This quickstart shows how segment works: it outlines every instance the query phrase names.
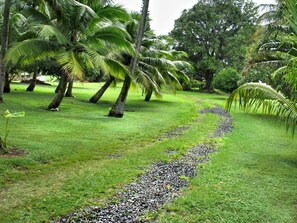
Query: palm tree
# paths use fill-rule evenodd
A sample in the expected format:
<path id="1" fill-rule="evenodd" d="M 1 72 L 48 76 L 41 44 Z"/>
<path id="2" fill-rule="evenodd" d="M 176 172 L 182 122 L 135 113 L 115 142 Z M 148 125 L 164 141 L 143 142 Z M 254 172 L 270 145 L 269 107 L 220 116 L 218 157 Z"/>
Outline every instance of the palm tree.
<path id="1" fill-rule="evenodd" d="M 185 73 L 193 68 L 190 64 L 183 60 L 188 55 L 184 52 L 180 51 L 173 51 L 166 48 L 165 45 L 164 40 L 155 39 L 157 40 L 146 39 L 145 41 L 146 43 L 142 53 L 142 57 L 139 63 L 139 68 L 138 72 L 143 75 L 138 75 L 139 83 L 143 88 L 146 94 L 145 101 L 149 101 L 151 97 L 153 92 L 154 92 L 157 97 L 161 97 L 161 86 L 166 85 L 170 87 L 174 93 L 176 89 L 182 89 L 180 81 L 188 82 L 189 80 L 188 76 Z"/>
<path id="2" fill-rule="evenodd" d="M 131 75 L 132 81 L 140 86 L 146 94 L 145 100 L 149 101 L 153 92 L 159 97 L 161 96 L 161 85 L 169 85 L 174 92 L 176 88 L 182 89 L 181 85 L 179 81 L 181 79 L 188 81 L 188 78 L 183 71 L 192 67 L 182 59 L 187 56 L 184 52 L 170 51 L 166 40 L 160 38 L 156 38 L 154 33 L 147 26 L 142 43 L 141 51 L 139 57 L 138 65 L 134 75 Z M 126 28 L 132 38 L 136 38 L 137 32 L 137 26 L 141 18 L 139 13 L 131 13 L 131 20 L 127 23 Z M 109 76 L 107 80 L 101 88 L 90 98 L 90 102 L 96 103 L 102 96 L 106 90 L 115 80 L 115 76 Z M 123 55 L 122 63 L 129 66 L 132 58 L 126 55 Z M 120 79 L 122 77 L 116 77 Z"/>
<path id="3" fill-rule="evenodd" d="M 104 72 L 112 71 L 117 73 L 117 69 L 126 70 L 121 64 L 114 59 L 117 52 L 133 53 L 133 49 L 128 40 L 129 36 L 126 32 L 118 27 L 111 25 L 106 25 L 107 18 L 102 18 L 88 6 L 73 0 L 70 2 L 62 2 L 58 5 L 54 4 L 52 8 L 53 15 L 39 11 L 33 8 L 27 8 L 31 15 L 37 22 L 32 27 L 36 29 L 37 33 L 39 34 L 38 38 L 29 39 L 16 44 L 12 47 L 7 56 L 7 60 L 13 63 L 17 63 L 21 59 L 26 63 L 30 63 L 35 60 L 53 59 L 59 63 L 62 69 L 60 83 L 58 93 L 48 107 L 50 109 L 54 109 L 58 108 L 63 99 L 66 89 L 67 81 L 74 77 L 83 78 L 84 68 L 86 67 L 94 69 L 100 69 Z"/>
<path id="4" fill-rule="evenodd" d="M 273 53 L 285 54 L 286 58 L 287 64 L 276 71 L 276 72 L 283 71 L 287 77 L 285 79 L 291 87 L 293 94 L 289 95 L 290 98 L 285 96 L 282 93 L 275 90 L 266 84 L 262 83 L 249 83 L 245 84 L 234 91 L 232 93 L 226 101 L 225 109 L 230 110 L 233 102 L 239 102 L 239 106 L 246 111 L 253 109 L 256 110 L 262 108 L 263 113 L 274 114 L 278 117 L 285 120 L 287 131 L 290 127 L 293 135 L 295 130 L 297 122 L 297 83 L 296 72 L 297 68 L 296 64 L 297 58 L 296 48 L 297 36 L 297 7 L 296 9 L 297 0 L 285 0 L 284 3 L 283 12 L 289 28 L 291 32 L 288 34 L 281 33 L 280 36 L 283 42 L 274 43 L 267 42 L 266 46 L 269 45 L 268 49 L 273 49 Z M 271 48 L 272 44 L 275 47 Z"/>
<path id="5" fill-rule="evenodd" d="M 5 72 L 6 72 L 4 60 L 7 50 L 8 46 L 9 30 L 10 9 L 12 4 L 11 0 L 5 0 L 5 4 L 3 14 L 2 36 L 1 43 L 0 62 L 0 103 L 4 102 L 3 101 L 3 96 L 4 80 Z"/>
<path id="6" fill-rule="evenodd" d="M 130 69 L 131 75 L 134 75 L 135 71 L 136 71 L 139 57 L 139 54 L 141 49 L 142 41 L 144 34 L 147 17 L 148 14 L 149 0 L 143 0 L 141 21 L 139 26 L 135 50 L 136 48 L 136 53 L 134 57 L 133 57 L 130 65 Z M 109 116 L 116 117 L 123 117 L 124 113 L 124 109 L 127 97 L 131 83 L 131 77 L 128 75 L 126 75 L 125 78 L 121 91 L 115 103 L 109 113 Z"/>

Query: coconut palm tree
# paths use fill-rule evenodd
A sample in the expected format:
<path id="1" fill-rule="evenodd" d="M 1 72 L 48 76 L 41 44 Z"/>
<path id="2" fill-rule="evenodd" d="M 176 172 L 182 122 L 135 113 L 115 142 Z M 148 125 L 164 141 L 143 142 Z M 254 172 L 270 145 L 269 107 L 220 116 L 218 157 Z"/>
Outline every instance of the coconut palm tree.
<path id="1" fill-rule="evenodd" d="M 148 12 L 149 4 L 149 0 L 143 0 L 142 11 L 141 21 L 139 26 L 135 48 L 136 52 L 135 56 L 132 59 L 130 66 L 130 71 L 132 76 L 133 76 L 137 68 L 138 61 L 142 43 L 143 38 L 145 30 L 145 28 Z M 121 91 L 115 103 L 109 113 L 109 116 L 116 117 L 123 117 L 124 113 L 124 109 L 126 101 L 127 96 L 130 88 L 131 83 L 131 79 L 130 75 L 126 75 L 125 78 Z"/>
<path id="2" fill-rule="evenodd" d="M 139 63 L 139 71 L 142 75 L 138 75 L 139 83 L 142 87 L 146 94 L 145 101 L 149 101 L 151 97 L 153 92 L 154 92 L 157 97 L 161 97 L 161 89 L 162 85 L 168 85 L 174 93 L 176 89 L 182 89 L 180 81 L 188 82 L 189 80 L 188 75 L 187 77 L 186 72 L 192 69 L 192 66 L 183 59 L 188 56 L 185 52 L 179 51 L 174 51 L 164 48 L 164 46 L 167 45 L 163 40 L 156 39 L 158 40 L 145 40 L 146 43 L 142 53 L 142 57 Z"/>
<path id="3" fill-rule="evenodd" d="M 156 38 L 154 33 L 150 30 L 146 28 L 144 36 L 137 66 L 135 73 L 131 78 L 133 82 L 140 86 L 146 94 L 145 100 L 149 101 L 152 94 L 154 92 L 156 96 L 161 97 L 161 85 L 169 85 L 173 91 L 177 88 L 181 88 L 180 79 L 188 81 L 188 77 L 185 75 L 184 70 L 192 68 L 189 64 L 183 60 L 187 55 L 183 52 L 171 51 L 165 46 L 169 45 L 160 38 Z M 137 25 L 139 24 L 140 14 L 136 13 L 131 13 L 131 20 L 126 25 L 126 29 L 133 39 L 136 38 L 137 30 Z M 107 80 L 101 88 L 90 98 L 90 102 L 96 103 L 102 96 L 106 90 L 115 80 L 115 76 L 109 76 Z M 132 58 L 124 55 L 122 60 L 123 64 L 129 66 Z"/>
<path id="4" fill-rule="evenodd" d="M 114 59 L 117 52 L 125 52 L 129 54 L 133 53 L 133 48 L 129 42 L 129 35 L 123 30 L 113 25 L 107 24 L 108 18 L 102 18 L 88 6 L 74 0 L 66 2 L 62 1 L 58 2 L 59 4 L 55 1 L 50 10 L 43 12 L 31 7 L 26 8 L 35 22 L 32 26 L 34 31 L 38 33 L 38 37 L 26 40 L 16 44 L 10 49 L 6 58 L 7 62 L 16 63 L 21 59 L 25 63 L 30 63 L 34 60 L 54 59 L 61 67 L 61 79 L 59 89 L 57 95 L 49 105 L 48 109 L 54 109 L 58 108 L 63 99 L 66 89 L 67 81 L 74 77 L 79 78 L 83 78 L 84 68 L 86 67 L 94 69 L 100 69 L 104 72 L 120 72 L 116 69 L 121 69 L 121 72 L 129 72 L 119 62 Z M 116 15 L 118 10 L 114 10 Z"/>
<path id="5" fill-rule="evenodd" d="M 248 111 L 252 109 L 257 110 L 261 108 L 264 113 L 270 114 L 274 114 L 278 117 L 285 120 L 287 130 L 291 128 L 293 135 L 297 124 L 297 78 L 296 74 L 297 68 L 297 50 L 296 46 L 297 40 L 297 7 L 296 9 L 297 0 L 284 0 L 283 14 L 287 22 L 288 28 L 290 30 L 289 34 L 280 33 L 279 37 L 283 40 L 280 42 L 269 42 L 262 46 L 262 48 L 270 49 L 273 53 L 277 53 L 286 57 L 286 65 L 280 68 L 278 68 L 276 72 L 284 72 L 286 77 L 285 79 L 293 92 L 288 97 L 264 83 L 249 83 L 245 84 L 234 91 L 232 93 L 226 101 L 226 109 L 230 110 L 233 102 L 239 102 L 240 107 L 246 111 Z"/>

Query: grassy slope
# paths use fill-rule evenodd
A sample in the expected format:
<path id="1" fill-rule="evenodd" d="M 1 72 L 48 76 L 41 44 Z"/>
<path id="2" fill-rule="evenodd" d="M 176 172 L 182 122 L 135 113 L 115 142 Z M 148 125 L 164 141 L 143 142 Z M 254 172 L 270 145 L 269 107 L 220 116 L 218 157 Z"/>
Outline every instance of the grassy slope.
<path id="1" fill-rule="evenodd" d="M 216 222 L 225 223 L 249 222 L 286 223 L 297 222 L 297 192 L 296 188 L 297 182 L 297 136 L 294 140 L 290 135 L 285 133 L 284 126 L 279 126 L 272 117 L 260 115 L 247 114 L 234 110 L 232 114 L 234 118 L 235 125 L 235 129 L 232 134 L 226 137 L 220 148 L 220 152 L 214 155 L 210 163 L 201 167 L 198 178 L 192 180 L 190 189 L 186 189 L 183 196 L 171 204 L 167 205 L 158 215 L 159 222 L 181 223 L 188 222 Z"/>
<path id="2" fill-rule="evenodd" d="M 158 100 L 146 103 L 137 91 L 131 92 L 128 102 L 127 111 L 123 120 L 106 117 L 110 106 L 115 99 L 119 89 L 110 89 L 100 105 L 87 103 L 88 99 L 98 86 L 89 85 L 73 90 L 78 99 L 66 99 L 60 108 L 62 112 L 49 112 L 44 109 L 53 97 L 53 88 L 38 86 L 37 91 L 33 93 L 24 92 L 26 85 L 16 85 L 12 87 L 18 90 L 6 95 L 6 103 L 1 107 L 0 114 L 6 109 L 26 112 L 26 118 L 11 120 L 11 132 L 9 138 L 9 143 L 27 150 L 29 154 L 23 157 L 11 158 L 0 158 L 1 187 L 0 196 L 0 209 L 0 222 L 44 222 L 90 204 L 100 204 L 114 193 L 115 189 L 131 181 L 144 171 L 148 164 L 161 159 L 167 159 L 166 150 L 173 148 L 182 150 L 204 139 L 209 131 L 214 128 L 217 117 L 210 115 L 204 117 L 205 125 L 196 124 L 187 136 L 171 140 L 155 141 L 161 134 L 189 122 L 198 116 L 196 109 L 198 105 L 191 99 L 166 95 L 163 101 Z M 4 126 L 5 119 L 0 118 L 0 126 Z"/>
<path id="3" fill-rule="evenodd" d="M 24 92 L 25 86 L 15 84 L 16 91 L 6 96 L 7 102 L 0 109 L 2 113 L 7 107 L 12 111 L 26 111 L 26 118 L 11 121 L 10 143 L 26 149 L 30 154 L 20 158 L 0 158 L 1 189 L 0 194 L 0 208 L 0 222 L 44 222 L 75 209 L 90 204 L 99 204 L 114 194 L 115 189 L 133 180 L 146 169 L 148 164 L 160 159 L 168 159 L 164 151 L 174 148 L 182 153 L 185 149 L 206 139 L 209 132 L 215 128 L 217 117 L 213 115 L 205 115 L 201 121 L 194 124 L 187 134 L 178 138 L 161 141 L 154 140 L 162 133 L 188 122 L 197 117 L 196 110 L 199 105 L 196 104 L 192 93 L 183 93 L 177 97 L 166 95 L 162 101 L 154 101 L 148 104 L 143 102 L 139 92 L 135 91 L 130 94 L 126 113 L 124 119 L 114 119 L 105 117 L 119 89 L 111 89 L 100 104 L 85 103 L 97 87 L 93 85 L 77 86 L 74 92 L 78 99 L 66 99 L 61 106 L 61 112 L 53 113 L 43 110 L 52 98 L 53 88 L 38 86 L 38 92 L 30 93 Z M 192 180 L 190 189 L 184 190 L 186 195 L 164 208 L 157 217 L 163 222 L 296 222 L 296 181 L 297 159 L 296 154 L 297 142 L 284 132 L 284 128 L 279 128 L 271 118 L 249 115 L 234 110 L 236 130 L 222 142 L 221 151 L 213 156 L 212 161 L 201 168 L 198 178 Z M 198 95 L 222 104 L 222 99 L 211 95 Z M 0 126 L 4 125 L 4 119 L 0 118 Z M 203 101 L 203 106 L 209 106 L 208 101 Z"/>

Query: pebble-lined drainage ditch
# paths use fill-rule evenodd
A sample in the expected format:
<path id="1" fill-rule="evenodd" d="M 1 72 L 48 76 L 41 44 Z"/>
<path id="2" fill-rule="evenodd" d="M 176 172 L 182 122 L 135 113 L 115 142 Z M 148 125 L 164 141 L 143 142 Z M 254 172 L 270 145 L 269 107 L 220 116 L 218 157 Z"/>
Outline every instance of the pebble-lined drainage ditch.
<path id="1" fill-rule="evenodd" d="M 57 221 L 51 222 L 74 223 L 78 222 L 83 223 L 147 223 L 152 222 L 144 219 L 145 213 L 156 210 L 169 201 L 180 195 L 181 189 L 188 186 L 188 179 L 195 177 L 197 170 L 197 164 L 208 161 L 208 154 L 217 151 L 216 147 L 210 148 L 204 145 L 198 145 L 187 150 L 187 154 L 180 159 L 169 162 L 159 162 L 155 164 L 136 181 L 123 188 L 114 198 L 113 201 L 102 208 L 95 207 L 91 207 L 79 212 L 73 213 L 68 216 Z M 233 128 L 231 116 L 220 107 L 216 107 L 209 109 L 205 109 L 201 111 L 202 114 L 207 113 L 212 113 L 220 116 L 220 122 L 217 128 L 210 134 L 209 138 L 215 138 L 220 137 L 225 133 L 231 132 Z"/>

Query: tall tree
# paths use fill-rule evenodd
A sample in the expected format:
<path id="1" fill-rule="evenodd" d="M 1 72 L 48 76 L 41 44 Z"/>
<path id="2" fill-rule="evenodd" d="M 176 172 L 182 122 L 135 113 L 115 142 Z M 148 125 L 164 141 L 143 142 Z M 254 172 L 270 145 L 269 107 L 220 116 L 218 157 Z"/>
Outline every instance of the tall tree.
<path id="1" fill-rule="evenodd" d="M 12 4 L 11 0 L 5 0 L 5 3 L 3 15 L 2 36 L 1 44 L 0 63 L 0 103 L 4 102 L 3 101 L 3 90 L 4 86 L 5 70 L 5 65 L 4 60 L 7 50 L 8 46 L 9 32 L 9 26 L 10 12 L 11 4 Z"/>
<path id="2" fill-rule="evenodd" d="M 214 74 L 221 69 L 227 66 L 232 66 L 240 70 L 246 53 L 246 46 L 250 43 L 256 17 L 256 11 L 254 3 L 249 0 L 201 0 L 188 11 L 185 10 L 180 18 L 176 20 L 174 29 L 170 34 L 177 40 L 175 48 L 184 51 L 189 55 L 189 59 L 195 69 L 194 74 L 198 79 L 205 80 L 205 89 L 211 91 L 211 84 Z"/>
<path id="3" fill-rule="evenodd" d="M 246 111 L 250 111 L 251 109 L 258 110 L 260 107 L 265 114 L 273 114 L 282 119 L 285 120 L 287 130 L 291 128 L 293 135 L 296 128 L 297 122 L 297 77 L 296 73 L 297 69 L 297 10 L 297 0 L 285 0 L 282 8 L 281 8 L 284 18 L 286 21 L 286 30 L 290 30 L 290 32 L 277 32 L 278 39 L 275 42 L 275 35 L 258 49 L 264 48 L 266 52 L 275 55 L 276 53 L 286 57 L 281 59 L 287 61 L 287 65 L 277 68 L 276 72 L 282 71 L 285 77 L 283 80 L 291 90 L 289 95 L 285 95 L 264 83 L 248 83 L 241 86 L 232 93 L 226 101 L 226 107 L 229 111 L 233 102 L 238 102 L 241 108 Z"/>
<path id="4" fill-rule="evenodd" d="M 130 69 L 131 75 L 135 75 L 134 74 L 137 68 L 139 56 L 140 51 L 144 34 L 145 28 L 148 12 L 149 4 L 149 0 L 143 0 L 141 21 L 139 26 L 135 50 L 136 48 L 136 53 L 131 62 Z M 121 91 L 114 105 L 110 111 L 108 116 L 117 117 L 123 117 L 124 113 L 124 109 L 130 86 L 131 82 L 131 77 L 128 75 L 126 75 Z"/>

